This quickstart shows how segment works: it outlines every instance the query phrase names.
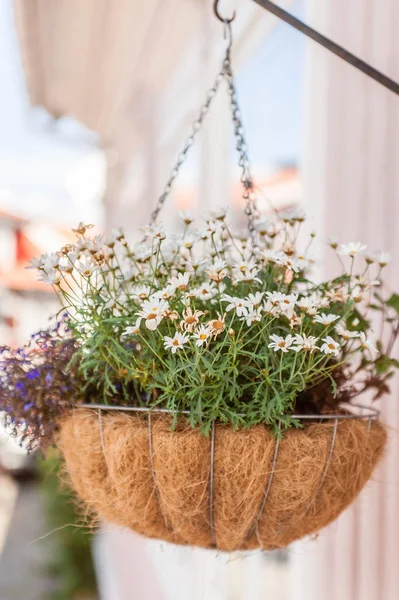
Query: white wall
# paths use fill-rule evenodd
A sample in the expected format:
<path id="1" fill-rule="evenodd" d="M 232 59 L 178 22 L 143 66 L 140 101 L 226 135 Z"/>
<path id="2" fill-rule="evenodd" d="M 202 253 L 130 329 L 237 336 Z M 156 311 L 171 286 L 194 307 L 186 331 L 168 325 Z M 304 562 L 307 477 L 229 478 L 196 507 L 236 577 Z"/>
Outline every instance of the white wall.
<path id="1" fill-rule="evenodd" d="M 390 285 L 397 290 L 399 271 L 399 238 L 398 234 L 399 212 L 399 101 L 396 96 L 315 44 L 309 41 L 309 67 L 307 85 L 308 92 L 305 158 L 304 162 L 305 192 L 309 212 L 313 215 L 317 229 L 324 241 L 332 234 L 338 234 L 348 241 L 362 240 L 372 249 L 391 250 L 396 266 L 390 269 Z M 302 545 L 293 553 L 295 588 L 292 596 L 297 600 L 396 600 L 399 596 L 399 483 L 398 478 L 399 450 L 397 432 L 399 423 L 398 386 L 395 382 L 391 396 L 382 401 L 384 419 L 390 427 L 390 440 L 385 461 L 355 505 L 313 543 L 306 547 Z M 393 78 L 399 81 L 399 39 L 397 33 L 399 18 L 399 3 L 395 0 L 307 0 L 307 19 L 310 24 Z"/>

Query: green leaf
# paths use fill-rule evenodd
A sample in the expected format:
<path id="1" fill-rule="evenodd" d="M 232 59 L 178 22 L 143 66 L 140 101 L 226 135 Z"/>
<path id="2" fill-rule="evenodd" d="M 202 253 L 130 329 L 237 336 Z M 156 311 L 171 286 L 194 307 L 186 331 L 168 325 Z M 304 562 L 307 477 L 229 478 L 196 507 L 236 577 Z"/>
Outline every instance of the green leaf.
<path id="1" fill-rule="evenodd" d="M 380 375 L 387 373 L 391 367 L 395 366 L 397 369 L 399 366 L 399 362 L 395 359 L 393 359 L 386 355 L 380 355 L 375 362 L 375 366 L 377 374 Z"/>
<path id="2" fill-rule="evenodd" d="M 364 318 L 358 310 L 354 309 L 352 313 L 349 316 L 346 321 L 348 330 L 353 331 L 361 331 L 366 332 L 370 327 L 370 322 Z"/>
<path id="3" fill-rule="evenodd" d="M 387 305 L 388 306 L 392 308 L 399 314 L 399 295 L 395 293 L 394 292 L 386 303 Z"/>
<path id="4" fill-rule="evenodd" d="M 376 304 L 371 303 L 368 305 L 370 309 L 380 311 L 382 310 L 381 306 L 376 305 Z"/>

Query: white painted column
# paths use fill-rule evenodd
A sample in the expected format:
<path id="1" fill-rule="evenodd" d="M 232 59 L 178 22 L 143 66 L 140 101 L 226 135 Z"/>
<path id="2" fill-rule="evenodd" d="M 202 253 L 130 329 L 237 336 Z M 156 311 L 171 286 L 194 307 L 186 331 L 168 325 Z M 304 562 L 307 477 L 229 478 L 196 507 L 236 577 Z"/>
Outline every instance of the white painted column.
<path id="1" fill-rule="evenodd" d="M 338 234 L 348 241 L 364 241 L 373 250 L 384 249 L 392 252 L 395 264 L 389 271 L 389 284 L 396 289 L 399 273 L 399 237 L 397 233 L 399 218 L 399 99 L 393 94 L 315 44 L 309 41 L 307 92 L 307 117 L 304 162 L 305 196 L 309 212 L 313 217 L 321 238 L 325 241 L 330 234 Z M 385 460 L 357 502 L 315 542 L 302 546 L 294 546 L 292 556 L 295 584 L 291 597 L 296 600 L 396 600 L 399 596 L 399 501 L 398 472 L 399 452 L 397 430 L 399 424 L 398 387 L 395 382 L 391 396 L 382 401 L 383 416 L 390 428 L 390 440 Z M 399 80 L 399 39 L 396 32 L 399 19 L 399 4 L 394 0 L 334 0 L 307 0 L 307 22 L 393 78 Z"/>

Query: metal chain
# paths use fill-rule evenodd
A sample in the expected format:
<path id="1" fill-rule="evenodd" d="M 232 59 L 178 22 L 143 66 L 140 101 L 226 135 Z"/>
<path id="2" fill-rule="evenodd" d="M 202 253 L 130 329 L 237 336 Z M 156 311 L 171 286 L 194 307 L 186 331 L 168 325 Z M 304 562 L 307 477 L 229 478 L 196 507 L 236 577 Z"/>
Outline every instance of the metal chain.
<path id="1" fill-rule="evenodd" d="M 207 94 L 205 103 L 201 107 L 197 117 L 193 123 L 192 130 L 177 158 L 176 162 L 171 171 L 165 187 L 150 218 L 150 226 L 154 224 L 170 193 L 174 182 L 199 130 L 201 129 L 212 102 L 218 91 L 221 82 L 224 78 L 228 85 L 236 145 L 239 157 L 238 164 L 242 171 L 240 179 L 244 187 L 243 198 L 245 202 L 245 213 L 247 217 L 250 237 L 253 249 L 258 247 L 255 223 L 256 205 L 252 190 L 254 186 L 251 173 L 244 128 L 242 122 L 231 64 L 231 26 L 230 22 L 225 22 L 230 39 L 221 70 L 218 74 L 212 87 Z"/>
<path id="2" fill-rule="evenodd" d="M 256 204 L 253 192 L 254 183 L 252 177 L 247 145 L 245 138 L 245 132 L 242 121 L 233 74 L 231 66 L 230 46 L 227 51 L 224 63 L 224 70 L 225 76 L 228 86 L 234 129 L 234 133 L 236 140 L 236 147 L 239 157 L 238 164 L 242 172 L 240 178 L 244 188 L 243 197 L 245 203 L 245 207 L 244 211 L 247 217 L 249 231 L 253 249 L 258 247 L 255 223 L 256 208 Z"/>
<path id="3" fill-rule="evenodd" d="M 187 155 L 189 150 L 193 144 L 197 134 L 202 127 L 205 118 L 209 111 L 210 106 L 217 93 L 220 84 L 224 77 L 224 70 L 218 73 L 213 86 L 208 91 L 205 103 L 201 107 L 197 117 L 193 123 L 191 133 L 187 139 L 182 150 L 178 156 L 175 164 L 171 171 L 166 185 L 162 194 L 159 198 L 156 206 L 151 215 L 150 221 L 150 225 L 154 224 L 165 202 L 171 191 L 174 182 Z"/>

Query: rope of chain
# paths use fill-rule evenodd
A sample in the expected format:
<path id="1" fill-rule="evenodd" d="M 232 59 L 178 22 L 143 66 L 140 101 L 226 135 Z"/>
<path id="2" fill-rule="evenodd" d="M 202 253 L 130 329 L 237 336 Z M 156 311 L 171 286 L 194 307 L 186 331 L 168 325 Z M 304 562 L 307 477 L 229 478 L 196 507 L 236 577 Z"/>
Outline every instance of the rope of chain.
<path id="1" fill-rule="evenodd" d="M 220 84 L 224 77 L 224 69 L 218 73 L 213 86 L 208 91 L 205 103 L 201 107 L 197 117 L 193 123 L 191 133 L 187 139 L 182 150 L 178 155 L 176 162 L 171 171 L 167 182 L 163 192 L 159 198 L 156 206 L 150 217 L 150 226 L 154 224 L 165 202 L 171 191 L 174 182 L 187 155 L 189 150 L 193 144 L 197 134 L 201 129 L 212 102 L 217 93 Z"/>
<path id="2" fill-rule="evenodd" d="M 212 87 L 207 94 L 205 103 L 201 107 L 197 117 L 193 123 L 192 130 L 174 164 L 163 192 L 159 198 L 156 206 L 151 215 L 149 225 L 154 225 L 159 214 L 162 209 L 189 151 L 195 140 L 197 134 L 200 130 L 209 111 L 212 102 L 218 91 L 221 81 L 225 79 L 228 86 L 236 146 L 239 157 L 238 164 L 241 169 L 241 181 L 244 187 L 243 196 L 245 207 L 244 211 L 247 218 L 252 247 L 256 250 L 258 246 L 255 223 L 256 205 L 252 191 L 254 186 L 250 168 L 244 129 L 242 122 L 231 64 L 231 25 L 227 23 L 230 36 L 230 42 L 228 46 L 221 70 L 218 74 Z"/>
<path id="3" fill-rule="evenodd" d="M 252 247 L 256 249 L 258 245 L 255 223 L 256 209 L 256 203 L 253 194 L 253 189 L 254 185 L 253 181 L 245 136 L 245 132 L 241 116 L 233 74 L 231 67 L 230 47 L 226 54 L 224 65 L 225 78 L 228 85 L 234 130 L 234 134 L 236 139 L 236 147 L 239 157 L 238 164 L 242 171 L 240 179 L 244 187 L 243 198 L 245 205 L 244 211 L 247 217 L 249 234 L 251 239 Z"/>

